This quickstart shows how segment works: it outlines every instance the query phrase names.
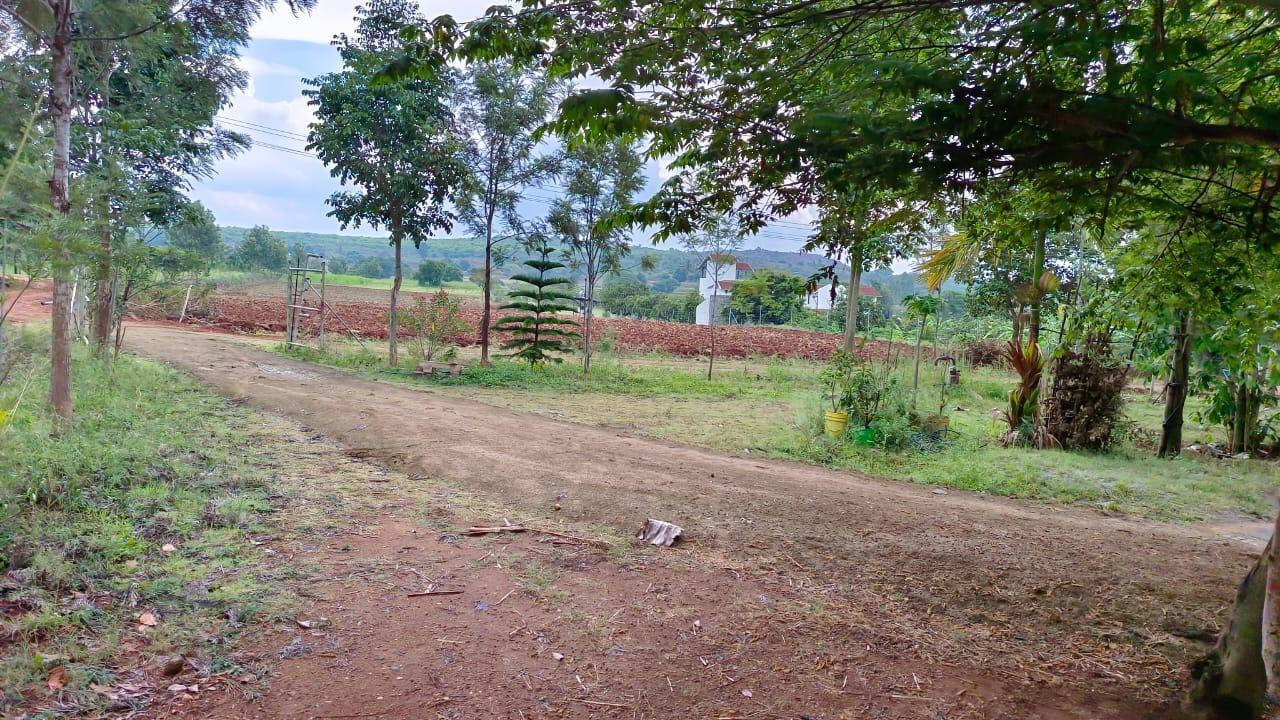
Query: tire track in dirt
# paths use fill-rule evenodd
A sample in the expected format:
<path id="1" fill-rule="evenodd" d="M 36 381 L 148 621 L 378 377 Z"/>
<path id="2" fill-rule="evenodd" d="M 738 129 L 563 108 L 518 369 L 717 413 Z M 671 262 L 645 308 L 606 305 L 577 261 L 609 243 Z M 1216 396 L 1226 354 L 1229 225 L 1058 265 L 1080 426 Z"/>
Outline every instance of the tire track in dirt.
<path id="1" fill-rule="evenodd" d="M 627 529 L 653 515 L 687 527 L 693 555 L 763 572 L 792 563 L 829 597 L 836 598 L 905 657 L 999 679 L 1013 688 L 1032 688 L 1082 708 L 1080 717 L 1132 718 L 1177 699 L 1185 679 L 1184 664 L 1207 648 L 1202 638 L 1213 635 L 1250 560 L 1250 549 L 1194 528 L 1103 516 L 1092 511 L 1011 501 L 883 481 L 799 464 L 732 456 L 573 424 L 349 375 L 273 356 L 229 337 L 134 325 L 126 337 L 131 350 L 186 369 L 223 393 L 290 417 L 354 450 L 413 476 L 441 478 L 535 512 L 546 512 L 561 494 L 566 518 Z M 1113 703 L 1094 707 L 1091 697 Z"/>

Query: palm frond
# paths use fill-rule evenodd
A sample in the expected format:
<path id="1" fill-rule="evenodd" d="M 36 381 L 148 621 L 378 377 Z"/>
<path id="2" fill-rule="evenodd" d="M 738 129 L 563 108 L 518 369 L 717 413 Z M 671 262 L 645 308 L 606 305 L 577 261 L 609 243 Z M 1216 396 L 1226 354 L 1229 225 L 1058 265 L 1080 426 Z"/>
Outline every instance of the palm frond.
<path id="1" fill-rule="evenodd" d="M 934 292 L 938 291 L 944 283 L 958 272 L 971 267 L 978 259 L 983 245 L 972 235 L 964 233 L 956 233 L 947 237 L 940 246 L 932 250 L 914 268 L 929 291 Z"/>

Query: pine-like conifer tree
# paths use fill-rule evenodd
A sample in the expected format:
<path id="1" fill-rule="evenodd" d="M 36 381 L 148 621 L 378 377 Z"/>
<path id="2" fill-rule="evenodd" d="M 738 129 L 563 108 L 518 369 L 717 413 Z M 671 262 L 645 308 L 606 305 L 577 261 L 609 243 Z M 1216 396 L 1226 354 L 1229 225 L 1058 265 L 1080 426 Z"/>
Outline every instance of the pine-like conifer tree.
<path id="1" fill-rule="evenodd" d="M 573 313 L 576 294 L 564 288 L 573 284 L 567 277 L 547 275 L 556 270 L 565 268 L 566 264 L 550 259 L 552 248 L 544 242 L 531 250 L 538 255 L 522 263 L 531 271 L 515 275 L 511 279 L 527 285 L 509 293 L 510 301 L 502 305 L 501 309 L 518 310 L 519 314 L 505 316 L 495 324 L 494 329 L 500 332 L 511 332 L 512 338 L 501 346 L 505 350 L 514 350 L 510 356 L 529 362 L 533 366 L 543 365 L 548 361 L 560 363 L 563 359 L 555 355 L 570 351 L 570 341 L 578 337 L 577 322 L 558 314 Z"/>

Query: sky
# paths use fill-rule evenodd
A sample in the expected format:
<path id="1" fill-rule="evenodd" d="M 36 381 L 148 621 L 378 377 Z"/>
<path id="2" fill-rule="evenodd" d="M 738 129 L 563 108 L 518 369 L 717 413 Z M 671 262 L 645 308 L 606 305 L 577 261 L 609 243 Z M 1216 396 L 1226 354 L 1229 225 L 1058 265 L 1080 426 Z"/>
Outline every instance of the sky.
<path id="1" fill-rule="evenodd" d="M 313 115 L 301 93 L 304 79 L 340 69 L 340 59 L 329 43 L 335 34 L 353 31 L 356 0 L 320 0 L 310 14 L 295 18 L 282 3 L 254 26 L 251 44 L 242 52 L 242 65 L 249 75 L 249 84 L 219 116 L 225 127 L 250 135 L 255 146 L 238 156 L 220 162 L 213 177 L 195 183 L 191 195 L 213 211 L 220 224 L 239 226 L 265 225 L 278 230 L 383 235 L 366 227 L 341 230 L 338 223 L 327 215 L 326 198 L 341 187 L 319 160 L 305 154 L 305 136 Z M 807 215 L 790 217 L 747 239 L 746 246 L 789 251 L 798 250 L 808 232 Z M 494 0 L 422 0 L 422 13 L 430 17 L 449 13 L 461 22 L 481 15 Z M 665 174 L 655 161 L 647 165 L 648 194 L 655 190 Z M 545 211 L 546 203 L 525 203 L 530 214 Z M 535 195 L 550 196 L 554 190 L 532 190 Z M 453 235 L 465 234 L 463 229 L 456 226 Z"/>

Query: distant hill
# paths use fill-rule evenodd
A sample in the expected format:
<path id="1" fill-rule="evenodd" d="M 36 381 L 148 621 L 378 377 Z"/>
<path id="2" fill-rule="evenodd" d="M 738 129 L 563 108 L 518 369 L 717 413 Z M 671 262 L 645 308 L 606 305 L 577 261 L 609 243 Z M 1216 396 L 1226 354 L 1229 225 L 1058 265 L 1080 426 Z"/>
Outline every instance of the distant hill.
<path id="1" fill-rule="evenodd" d="M 668 292 L 695 282 L 699 274 L 697 254 L 674 247 L 636 246 L 625 264 L 633 274 L 642 275 L 658 292 Z M 309 252 L 320 254 L 330 258 L 344 256 L 353 264 L 363 258 L 373 256 L 391 259 L 394 253 L 386 238 L 271 230 L 289 246 L 299 243 Z M 417 249 L 405 248 L 404 261 L 409 272 L 423 260 L 439 260 L 451 263 L 463 269 L 464 273 L 483 264 L 483 244 L 474 238 L 444 238 L 430 240 Z M 831 263 L 826 257 L 812 253 L 788 252 L 756 248 L 739 252 L 739 259 L 758 269 L 770 269 L 807 277 Z M 864 281 L 875 286 L 895 303 L 908 294 L 925 292 L 913 273 L 895 274 L 887 268 L 864 274 Z M 232 246 L 239 245 L 248 228 L 221 227 L 223 240 Z M 520 251 L 499 270 L 500 275 L 509 275 L 526 256 Z M 656 256 L 656 267 L 650 271 L 639 271 L 640 260 L 648 255 Z M 842 280 L 847 277 L 848 267 L 840 262 L 837 270 Z"/>

